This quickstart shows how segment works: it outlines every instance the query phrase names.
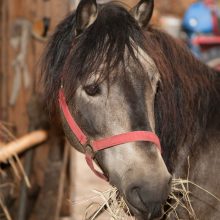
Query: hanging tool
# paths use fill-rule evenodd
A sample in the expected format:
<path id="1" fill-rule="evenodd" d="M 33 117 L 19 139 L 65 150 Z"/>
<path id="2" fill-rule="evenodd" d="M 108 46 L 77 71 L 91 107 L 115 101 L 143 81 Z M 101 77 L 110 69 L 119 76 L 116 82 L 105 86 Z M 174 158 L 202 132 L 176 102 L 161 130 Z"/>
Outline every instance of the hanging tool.
<path id="1" fill-rule="evenodd" d="M 9 102 L 13 107 L 16 103 L 16 102 L 19 92 L 21 88 L 22 81 L 23 81 L 25 89 L 27 89 L 30 87 L 31 81 L 29 73 L 29 71 L 27 63 L 27 56 L 29 43 L 31 36 L 31 22 L 25 19 L 19 19 L 17 20 L 16 20 L 14 28 L 20 30 L 19 34 L 11 38 L 10 44 L 15 51 L 18 51 L 17 54 L 16 58 L 12 61 L 12 66 L 14 70 L 14 76 L 12 89 L 10 98 Z"/>

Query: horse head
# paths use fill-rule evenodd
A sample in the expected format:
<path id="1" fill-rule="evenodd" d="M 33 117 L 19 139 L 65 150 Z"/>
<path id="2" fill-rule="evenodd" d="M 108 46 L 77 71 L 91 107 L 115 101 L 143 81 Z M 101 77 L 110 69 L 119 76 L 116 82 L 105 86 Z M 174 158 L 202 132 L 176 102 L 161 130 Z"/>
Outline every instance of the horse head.
<path id="1" fill-rule="evenodd" d="M 147 131 L 155 133 L 154 101 L 160 79 L 160 75 L 153 60 L 147 53 L 145 49 L 145 39 L 143 33 L 143 29 L 147 30 L 153 10 L 153 0 L 141 0 L 135 7 L 128 11 L 119 5 L 111 3 L 103 5 L 98 5 L 95 0 L 81 0 L 76 11 L 60 24 L 48 47 L 46 55 L 46 69 L 50 73 L 45 76 L 46 91 L 50 97 L 56 99 L 59 88 L 62 84 L 69 110 L 76 123 L 91 141 L 135 131 Z M 117 187 L 134 215 L 141 219 L 153 219 L 161 215 L 162 206 L 167 199 L 170 192 L 171 176 L 155 143 L 147 141 L 137 141 L 122 144 L 96 152 L 94 159 L 108 178 L 110 183 Z M 71 130 L 61 110 L 60 112 L 65 133 L 69 141 L 77 150 L 84 152 L 83 147 Z"/>

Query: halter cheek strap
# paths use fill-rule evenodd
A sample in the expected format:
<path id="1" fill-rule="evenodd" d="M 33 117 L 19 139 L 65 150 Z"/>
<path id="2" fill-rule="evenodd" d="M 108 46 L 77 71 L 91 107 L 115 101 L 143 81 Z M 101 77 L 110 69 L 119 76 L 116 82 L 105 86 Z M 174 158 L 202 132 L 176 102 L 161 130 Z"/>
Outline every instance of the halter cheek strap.
<path id="1" fill-rule="evenodd" d="M 107 180 L 106 176 L 102 173 L 98 171 L 94 168 L 93 161 L 96 152 L 112 147 L 130 142 L 143 141 L 151 142 L 155 144 L 160 152 L 161 152 L 161 147 L 159 139 L 155 133 L 148 131 L 137 131 L 129 132 L 109 137 L 97 140 L 94 140 L 90 141 L 88 137 L 85 135 L 76 122 L 72 116 L 67 105 L 63 89 L 61 88 L 59 92 L 59 105 L 70 128 L 75 135 L 79 142 L 82 146 L 84 150 L 85 154 L 85 158 L 88 165 L 95 174 L 99 177 L 103 179 Z"/>

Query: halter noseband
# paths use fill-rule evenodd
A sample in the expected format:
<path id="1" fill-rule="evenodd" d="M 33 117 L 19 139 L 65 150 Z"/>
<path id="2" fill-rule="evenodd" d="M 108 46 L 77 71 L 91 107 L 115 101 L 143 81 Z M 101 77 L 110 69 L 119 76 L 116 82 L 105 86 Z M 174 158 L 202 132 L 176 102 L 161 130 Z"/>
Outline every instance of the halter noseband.
<path id="1" fill-rule="evenodd" d="M 85 158 L 88 165 L 95 174 L 99 177 L 105 180 L 107 180 L 106 176 L 102 173 L 98 171 L 94 168 L 93 161 L 96 152 L 112 147 L 122 144 L 130 142 L 142 141 L 146 141 L 151 142 L 155 144 L 161 153 L 161 148 L 160 141 L 157 135 L 152 132 L 148 131 L 137 131 L 129 132 L 97 140 L 90 140 L 83 132 L 77 124 L 70 112 L 67 104 L 66 101 L 63 89 L 62 87 L 59 91 L 59 105 L 70 128 L 78 140 L 84 150 L 85 154 Z"/>

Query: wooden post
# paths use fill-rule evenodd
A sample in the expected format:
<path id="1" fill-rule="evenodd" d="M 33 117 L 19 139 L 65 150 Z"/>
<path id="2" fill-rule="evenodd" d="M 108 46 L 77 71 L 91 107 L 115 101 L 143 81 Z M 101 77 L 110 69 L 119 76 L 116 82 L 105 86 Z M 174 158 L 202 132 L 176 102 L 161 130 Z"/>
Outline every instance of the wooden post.
<path id="1" fill-rule="evenodd" d="M 37 200 L 35 207 L 30 216 L 30 220 L 59 220 L 60 211 L 63 197 L 63 192 L 66 179 L 66 173 L 69 157 L 69 153 L 70 149 L 69 146 L 63 146 L 64 142 L 58 138 L 60 137 L 54 137 L 50 142 L 50 147 L 49 158 L 47 163 L 47 167 L 45 172 L 45 176 L 44 183 Z"/>

